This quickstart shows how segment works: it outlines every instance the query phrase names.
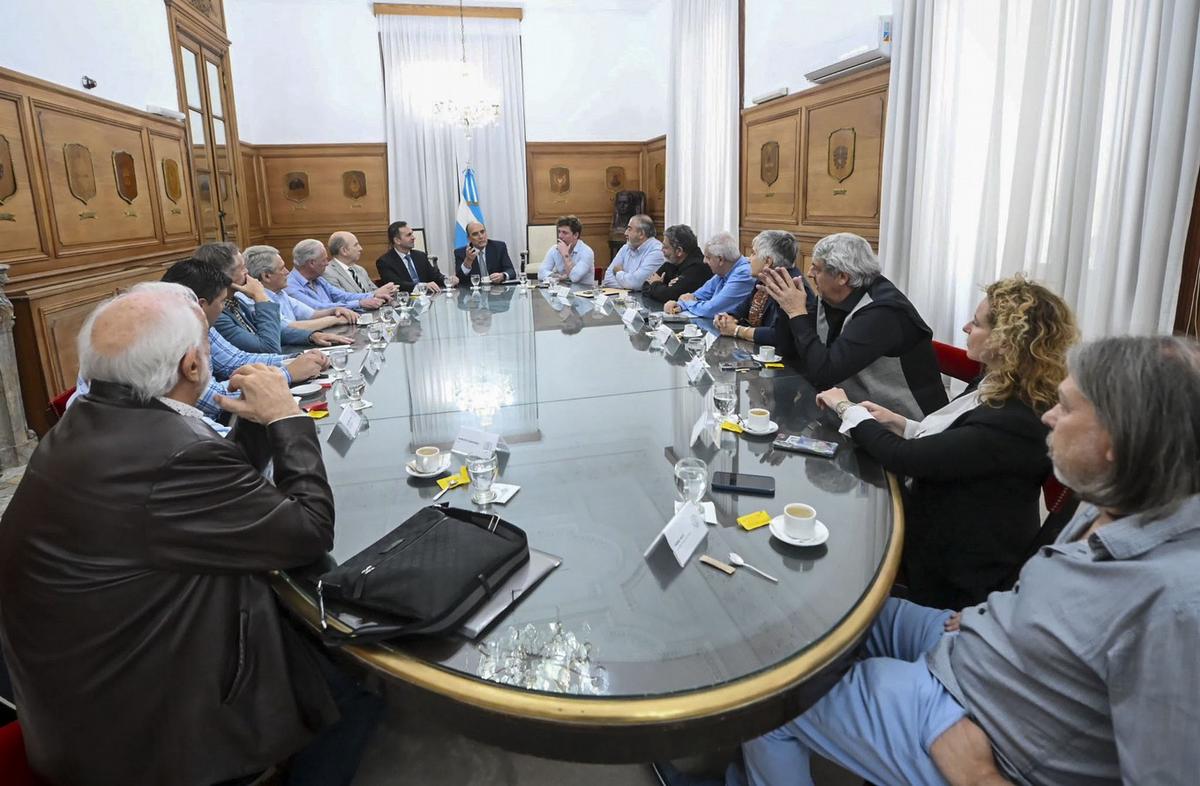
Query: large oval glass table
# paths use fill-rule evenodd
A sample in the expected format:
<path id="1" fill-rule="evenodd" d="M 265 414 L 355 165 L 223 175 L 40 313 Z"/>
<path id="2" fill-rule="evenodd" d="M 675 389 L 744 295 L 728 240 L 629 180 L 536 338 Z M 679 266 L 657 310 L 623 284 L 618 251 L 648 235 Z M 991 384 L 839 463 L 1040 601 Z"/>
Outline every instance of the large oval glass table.
<path id="1" fill-rule="evenodd" d="M 706 351 L 713 376 L 737 382 L 739 412 L 766 406 L 782 431 L 841 443 L 833 460 L 777 450 L 770 437 L 754 438 L 702 425 L 711 408 L 711 381 L 688 382 L 686 345 L 653 339 L 638 319 L 628 326 L 612 300 L 600 308 L 584 297 L 561 298 L 541 289 L 509 286 L 439 295 L 411 311 L 380 351 L 382 364 L 364 393 L 368 426 L 352 440 L 333 425 L 345 401 L 329 393 L 330 414 L 319 426 L 336 506 L 335 560 L 344 560 L 377 540 L 423 506 L 434 503 L 435 481 L 410 477 L 404 468 L 419 445 L 448 449 L 463 426 L 500 433 L 510 449 L 501 458 L 501 482 L 521 486 L 509 503 L 488 509 L 527 532 L 531 548 L 557 556 L 562 563 L 475 640 L 458 637 L 343 646 L 341 654 L 397 682 L 413 711 L 434 713 L 459 732 L 508 749 L 567 760 L 617 763 L 674 757 L 730 745 L 780 725 L 809 706 L 844 672 L 891 588 L 899 561 L 903 521 L 894 479 L 843 438 L 815 406 L 813 388 L 787 367 L 723 373 L 719 363 L 754 347 L 723 336 Z M 675 509 L 674 462 L 695 455 L 715 471 L 768 475 L 777 484 L 774 497 L 708 492 L 718 519 L 682 569 L 665 545 L 643 554 Z M 812 505 L 831 534 L 825 544 L 809 549 L 785 545 L 763 527 L 747 531 L 735 519 L 759 510 L 776 515 L 793 500 Z M 310 625 L 319 619 L 310 582 L 281 573 L 274 582 L 282 600 Z M 776 584 L 744 568 L 729 576 L 697 561 L 701 553 L 729 563 L 731 551 L 779 580 Z M 441 501 L 471 509 L 469 489 L 451 489 Z M 361 331 L 351 370 L 364 360 Z"/>

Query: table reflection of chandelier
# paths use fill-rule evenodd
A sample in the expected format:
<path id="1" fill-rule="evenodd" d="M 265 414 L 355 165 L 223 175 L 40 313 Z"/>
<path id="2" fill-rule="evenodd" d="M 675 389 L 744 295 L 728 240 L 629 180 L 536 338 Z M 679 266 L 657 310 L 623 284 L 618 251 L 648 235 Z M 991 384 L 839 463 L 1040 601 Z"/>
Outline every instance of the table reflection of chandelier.
<path id="1" fill-rule="evenodd" d="M 514 391 L 509 377 L 502 375 L 493 377 L 489 375 L 479 375 L 467 379 L 459 380 L 454 387 L 454 399 L 461 411 L 469 411 L 478 417 L 481 425 L 490 425 L 494 417 L 501 407 L 514 404 Z"/>
<path id="2" fill-rule="evenodd" d="M 472 129 L 486 127 L 496 123 L 500 115 L 500 91 L 487 81 L 477 67 L 467 63 L 466 54 L 463 6 L 460 0 L 460 31 L 461 61 L 453 63 L 429 64 L 417 82 L 427 94 L 423 101 L 431 118 L 444 124 L 465 128 L 469 138 Z"/>

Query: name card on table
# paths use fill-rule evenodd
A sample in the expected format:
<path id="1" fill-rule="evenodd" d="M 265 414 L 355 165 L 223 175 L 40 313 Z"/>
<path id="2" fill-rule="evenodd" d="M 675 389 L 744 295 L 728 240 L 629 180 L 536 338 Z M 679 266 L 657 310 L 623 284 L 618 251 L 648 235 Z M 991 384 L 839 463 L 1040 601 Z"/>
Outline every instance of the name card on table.
<path id="1" fill-rule="evenodd" d="M 703 512 L 689 500 L 675 514 L 649 545 L 643 556 L 647 557 L 662 540 L 667 543 L 680 567 L 684 567 L 706 534 Z"/>
<path id="2" fill-rule="evenodd" d="M 654 330 L 653 337 L 665 343 L 670 338 L 675 337 L 674 331 L 667 325 L 661 325 Z"/>
<path id="3" fill-rule="evenodd" d="M 363 367 L 363 373 L 373 376 L 379 372 L 381 365 L 381 359 L 380 354 L 373 350 L 369 350 L 364 360 Z"/>
<path id="4" fill-rule="evenodd" d="M 710 373 L 703 356 L 699 356 L 691 360 L 686 364 L 685 369 L 690 383 L 694 384 Z"/>
<path id="5" fill-rule="evenodd" d="M 500 435 L 464 426 L 460 431 L 451 448 L 451 452 L 466 456 L 477 456 L 484 457 L 489 456 L 498 451 L 508 452 L 509 448 Z"/>
<path id="6" fill-rule="evenodd" d="M 599 307 L 603 307 L 608 301 L 608 296 L 604 294 L 604 292 L 600 290 L 596 290 L 596 295 L 595 293 L 594 300 L 595 304 Z"/>
<path id="7" fill-rule="evenodd" d="M 622 315 L 622 320 L 626 326 L 635 327 L 635 321 L 640 319 L 640 315 L 635 307 L 630 306 L 626 308 Z"/>
<path id="8" fill-rule="evenodd" d="M 336 428 L 340 429 L 351 439 L 355 438 L 361 430 L 363 425 L 364 419 L 360 412 L 348 405 L 343 407 L 336 423 Z"/>
<path id="9" fill-rule="evenodd" d="M 712 348 L 715 343 L 719 337 L 719 334 L 714 332 L 715 333 L 707 333 L 704 340 L 705 346 L 706 351 Z"/>

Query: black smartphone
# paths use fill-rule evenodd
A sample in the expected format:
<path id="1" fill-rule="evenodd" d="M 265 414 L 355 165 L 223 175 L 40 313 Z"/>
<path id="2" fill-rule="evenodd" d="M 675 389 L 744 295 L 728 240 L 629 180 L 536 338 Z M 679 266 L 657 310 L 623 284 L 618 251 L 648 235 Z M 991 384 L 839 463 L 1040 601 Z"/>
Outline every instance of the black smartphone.
<path id="1" fill-rule="evenodd" d="M 775 482 L 774 477 L 741 473 L 732 473 L 717 471 L 713 473 L 711 486 L 714 491 L 722 491 L 769 496 L 775 496 Z"/>
<path id="2" fill-rule="evenodd" d="M 838 443 L 819 440 L 797 435 L 780 435 L 773 441 L 773 446 L 780 449 L 809 454 L 832 459 L 838 448 Z"/>

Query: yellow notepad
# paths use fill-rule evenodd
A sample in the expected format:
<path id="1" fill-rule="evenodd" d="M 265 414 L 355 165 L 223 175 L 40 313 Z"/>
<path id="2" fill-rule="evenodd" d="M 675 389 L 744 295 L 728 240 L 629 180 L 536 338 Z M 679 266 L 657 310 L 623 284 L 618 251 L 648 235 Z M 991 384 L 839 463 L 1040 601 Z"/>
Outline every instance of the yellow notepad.
<path id="1" fill-rule="evenodd" d="M 771 520 L 771 516 L 765 510 L 761 510 L 743 515 L 737 519 L 738 524 L 744 529 L 748 531 L 755 529 L 768 524 Z"/>
<path id="2" fill-rule="evenodd" d="M 764 364 L 764 367 L 773 369 L 776 368 L 783 368 L 785 367 L 783 363 L 773 362 Z"/>
<path id="3" fill-rule="evenodd" d="M 437 484 L 443 490 L 453 486 L 464 485 L 469 483 L 469 479 L 466 467 L 462 466 L 459 473 L 438 479 Z"/>

